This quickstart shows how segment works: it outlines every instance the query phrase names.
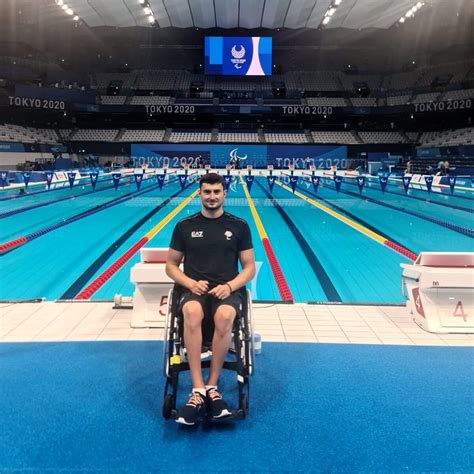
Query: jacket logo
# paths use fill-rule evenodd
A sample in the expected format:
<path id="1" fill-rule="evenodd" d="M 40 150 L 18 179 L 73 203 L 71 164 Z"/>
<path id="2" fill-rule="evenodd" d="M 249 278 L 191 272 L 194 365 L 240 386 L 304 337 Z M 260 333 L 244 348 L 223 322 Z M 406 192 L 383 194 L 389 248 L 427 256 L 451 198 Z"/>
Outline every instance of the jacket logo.
<path id="1" fill-rule="evenodd" d="M 226 236 L 226 240 L 231 240 L 232 235 L 233 235 L 231 231 L 225 231 L 224 235 Z"/>
<path id="2" fill-rule="evenodd" d="M 192 231 L 191 233 L 191 237 L 194 238 L 203 238 L 203 231 Z"/>

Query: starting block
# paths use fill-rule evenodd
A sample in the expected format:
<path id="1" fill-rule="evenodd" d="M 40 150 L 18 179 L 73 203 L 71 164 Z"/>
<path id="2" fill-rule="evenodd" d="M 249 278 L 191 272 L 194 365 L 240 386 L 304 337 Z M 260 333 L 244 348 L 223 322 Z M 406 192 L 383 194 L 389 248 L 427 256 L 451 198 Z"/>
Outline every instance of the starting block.
<path id="1" fill-rule="evenodd" d="M 174 282 L 166 274 L 165 268 L 168 248 L 142 248 L 140 252 L 141 261 L 133 266 L 131 269 L 130 281 L 135 284 L 135 290 L 133 296 L 133 312 L 131 322 L 131 328 L 161 328 L 165 327 L 168 309 L 168 296 L 174 285 Z"/>
<path id="2" fill-rule="evenodd" d="M 474 253 L 470 252 L 457 253 L 431 252 L 421 252 L 413 264 L 400 264 L 403 269 L 402 280 L 402 292 L 407 300 L 407 305 L 410 309 L 416 323 L 425 330 L 435 333 L 474 333 Z"/>

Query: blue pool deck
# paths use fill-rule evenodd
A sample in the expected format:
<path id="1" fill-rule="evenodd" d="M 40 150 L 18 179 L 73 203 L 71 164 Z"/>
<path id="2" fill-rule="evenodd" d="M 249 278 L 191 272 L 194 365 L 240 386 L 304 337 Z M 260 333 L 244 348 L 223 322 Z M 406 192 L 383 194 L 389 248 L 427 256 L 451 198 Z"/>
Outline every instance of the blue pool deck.
<path id="1" fill-rule="evenodd" d="M 406 307 L 402 306 L 314 305 L 299 304 L 253 304 L 254 331 L 262 336 L 262 342 L 288 342 L 346 344 L 431 346 L 474 346 L 474 334 L 432 334 L 425 331 L 415 324 Z M 0 342 L 42 342 L 163 340 L 163 329 L 132 329 L 130 325 L 132 309 L 114 309 L 112 302 L 80 302 L 4 303 L 0 305 L 1 324 L 0 329 Z"/>

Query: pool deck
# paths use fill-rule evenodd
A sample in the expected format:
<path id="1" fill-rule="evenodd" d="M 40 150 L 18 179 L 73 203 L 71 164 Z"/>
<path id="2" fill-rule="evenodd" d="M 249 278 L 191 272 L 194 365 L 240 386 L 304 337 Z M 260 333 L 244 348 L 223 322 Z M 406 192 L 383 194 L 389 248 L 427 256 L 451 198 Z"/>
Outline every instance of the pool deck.
<path id="1" fill-rule="evenodd" d="M 435 346 L 474 346 L 474 334 L 433 334 L 425 331 L 416 324 L 406 308 L 402 306 L 309 305 L 305 304 L 269 304 L 253 304 L 253 319 L 255 332 L 261 335 L 262 341 L 285 342 L 408 345 Z M 1 303 L 0 308 L 0 342 L 50 342 L 134 340 L 162 340 L 164 331 L 160 328 L 132 329 L 130 325 L 132 309 L 114 308 L 113 302 L 39 302 L 37 303 Z"/>

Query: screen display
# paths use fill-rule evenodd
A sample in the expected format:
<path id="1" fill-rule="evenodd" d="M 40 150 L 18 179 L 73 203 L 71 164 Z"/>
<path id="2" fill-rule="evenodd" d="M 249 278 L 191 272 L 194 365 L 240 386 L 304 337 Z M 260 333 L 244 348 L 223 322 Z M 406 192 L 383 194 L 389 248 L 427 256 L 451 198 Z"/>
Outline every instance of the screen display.
<path id="1" fill-rule="evenodd" d="M 260 76 L 270 76 L 272 69 L 272 37 L 205 37 L 205 74 L 219 75 Z"/>

